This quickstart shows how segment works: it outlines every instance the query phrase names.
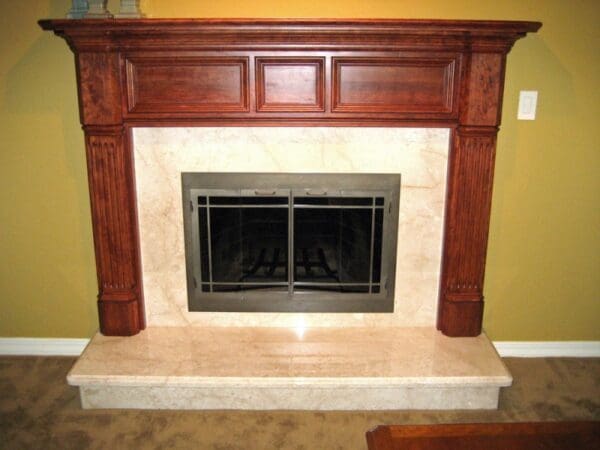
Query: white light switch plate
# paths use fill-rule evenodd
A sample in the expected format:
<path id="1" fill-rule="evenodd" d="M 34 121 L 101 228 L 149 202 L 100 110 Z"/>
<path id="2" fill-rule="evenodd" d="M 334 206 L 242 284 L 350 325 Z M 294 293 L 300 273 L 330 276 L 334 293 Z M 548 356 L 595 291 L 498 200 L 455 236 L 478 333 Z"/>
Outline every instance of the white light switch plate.
<path id="1" fill-rule="evenodd" d="M 518 120 L 535 120 L 536 114 L 537 99 L 538 95 L 538 91 L 520 91 L 518 111 Z"/>

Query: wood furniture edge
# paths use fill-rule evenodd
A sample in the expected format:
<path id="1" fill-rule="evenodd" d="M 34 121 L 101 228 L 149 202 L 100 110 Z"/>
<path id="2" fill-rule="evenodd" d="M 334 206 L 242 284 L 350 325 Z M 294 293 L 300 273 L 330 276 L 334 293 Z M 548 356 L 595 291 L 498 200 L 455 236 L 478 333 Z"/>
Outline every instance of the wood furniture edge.
<path id="1" fill-rule="evenodd" d="M 578 450 L 586 450 L 600 446 L 600 421 L 557 421 L 555 422 L 522 422 L 412 425 L 380 425 L 366 432 L 368 450 L 391 450 L 404 448 L 430 450 L 449 450 L 467 447 L 493 450 L 497 449 L 530 450 L 535 448 L 553 450 L 561 449 Z"/>

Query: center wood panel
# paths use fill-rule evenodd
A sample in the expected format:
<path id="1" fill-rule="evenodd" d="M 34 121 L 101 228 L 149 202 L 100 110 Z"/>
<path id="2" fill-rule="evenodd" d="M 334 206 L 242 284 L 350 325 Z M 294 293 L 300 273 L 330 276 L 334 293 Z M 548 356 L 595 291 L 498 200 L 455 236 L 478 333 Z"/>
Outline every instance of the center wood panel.
<path id="1" fill-rule="evenodd" d="M 126 57 L 127 111 L 133 113 L 212 112 L 222 111 L 233 112 L 245 112 L 249 111 L 248 72 L 248 57 Z"/>
<path id="2" fill-rule="evenodd" d="M 362 111 L 404 113 L 408 112 L 439 113 L 451 114 L 455 112 L 454 100 L 458 78 L 455 74 L 458 58 L 390 58 L 382 57 L 380 58 L 333 58 L 333 112 L 355 112 Z"/>
<path id="3" fill-rule="evenodd" d="M 257 111 L 261 112 L 272 111 L 288 112 L 305 111 L 313 111 L 320 112 L 324 111 L 324 93 L 325 89 L 324 80 L 324 70 L 325 58 L 269 58 L 257 57 L 256 62 L 256 79 Z"/>

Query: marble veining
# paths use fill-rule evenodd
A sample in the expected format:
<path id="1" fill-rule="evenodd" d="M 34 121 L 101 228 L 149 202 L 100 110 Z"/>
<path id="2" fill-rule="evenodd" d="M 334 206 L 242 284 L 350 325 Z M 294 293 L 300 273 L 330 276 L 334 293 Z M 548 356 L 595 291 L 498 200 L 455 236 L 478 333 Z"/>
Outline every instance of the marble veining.
<path id="1" fill-rule="evenodd" d="M 251 385 L 256 386 L 295 386 L 309 383 L 327 386 L 358 385 L 446 386 L 468 384 L 472 387 L 492 384 L 509 385 L 512 379 L 485 334 L 471 338 L 449 338 L 430 327 L 404 328 L 371 327 L 367 328 L 249 328 L 151 327 L 132 337 L 112 337 L 96 334 L 67 377 L 70 384 L 144 385 L 227 386 Z"/>
<path id="2" fill-rule="evenodd" d="M 170 326 L 325 327 L 351 327 L 434 326 L 437 307 L 449 133 L 448 129 L 375 128 L 268 128 L 209 127 L 205 128 L 134 128 L 134 151 L 146 314 L 148 326 Z M 187 305 L 180 173 L 184 171 L 217 172 L 371 173 L 401 173 L 402 177 L 398 239 L 395 306 L 394 313 L 385 314 L 267 313 L 222 313 L 188 312 Z"/>
<path id="3" fill-rule="evenodd" d="M 322 388 L 305 386 L 284 388 L 274 387 L 267 388 L 227 387 L 216 388 L 176 386 L 172 387 L 156 386 L 81 386 L 80 391 L 82 407 L 86 409 L 129 408 L 150 409 L 207 410 L 359 410 L 388 410 L 411 409 L 427 410 L 440 409 L 497 409 L 499 391 L 498 387 L 397 387 L 361 387 L 353 386 Z"/>
<path id="4" fill-rule="evenodd" d="M 220 327 L 204 328 L 190 327 L 151 327 L 132 337 L 108 337 L 97 334 L 69 373 L 67 382 L 79 387 L 83 408 L 258 409 L 370 410 L 381 409 L 451 409 L 496 408 L 500 387 L 511 385 L 512 379 L 487 337 L 483 334 L 474 338 L 447 338 L 431 327 L 403 328 L 372 327 L 366 328 L 232 328 Z"/>

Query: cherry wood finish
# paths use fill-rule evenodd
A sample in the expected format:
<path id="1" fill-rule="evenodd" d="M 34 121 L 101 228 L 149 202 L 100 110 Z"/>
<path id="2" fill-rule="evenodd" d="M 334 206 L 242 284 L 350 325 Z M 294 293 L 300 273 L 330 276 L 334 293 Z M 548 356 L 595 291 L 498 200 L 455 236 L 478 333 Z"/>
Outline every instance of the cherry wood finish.
<path id="1" fill-rule="evenodd" d="M 426 117 L 438 113 L 440 118 L 451 118 L 456 116 L 456 111 L 453 107 L 455 99 L 454 93 L 458 79 L 454 74 L 460 59 L 459 54 L 433 57 L 414 55 L 410 57 L 391 58 L 383 57 L 333 58 L 333 102 L 332 111 L 337 112 L 366 112 L 423 113 Z"/>
<path id="2" fill-rule="evenodd" d="M 262 112 L 276 111 L 287 112 L 315 111 L 320 112 L 324 111 L 325 86 L 324 81 L 324 72 L 325 58 L 280 58 L 256 57 L 256 83 L 257 111 Z"/>
<path id="3" fill-rule="evenodd" d="M 530 450 L 588 450 L 600 448 L 600 422 L 529 422 L 525 423 L 494 423 L 460 424 L 410 425 L 394 425 L 380 426 L 366 433 L 368 450 Z"/>
<path id="4" fill-rule="evenodd" d="M 142 292 L 138 233 L 133 171 L 133 159 L 129 134 L 120 126 L 99 127 L 85 127 L 89 184 L 92 213 L 95 251 L 99 290 L 98 303 L 101 332 L 108 335 L 132 335 L 144 328 L 145 321 Z"/>
<path id="5" fill-rule="evenodd" d="M 97 20 L 41 20 L 39 26 L 64 38 L 75 54 L 81 118 L 85 133 L 99 291 L 100 330 L 107 335 L 132 335 L 145 328 L 131 139 L 130 128 L 136 126 L 413 126 L 452 128 L 438 321 L 438 328 L 448 336 L 474 336 L 480 334 L 483 309 L 483 286 L 496 140 L 500 120 L 506 55 L 516 40 L 540 28 L 537 22 L 413 20 L 279 20 L 101 19 Z"/>
<path id="6" fill-rule="evenodd" d="M 132 56 L 125 59 L 128 101 L 127 113 L 131 116 L 142 115 L 149 113 L 206 112 L 230 111 L 241 112 L 248 112 L 248 57 L 180 57 L 158 56 Z"/>

